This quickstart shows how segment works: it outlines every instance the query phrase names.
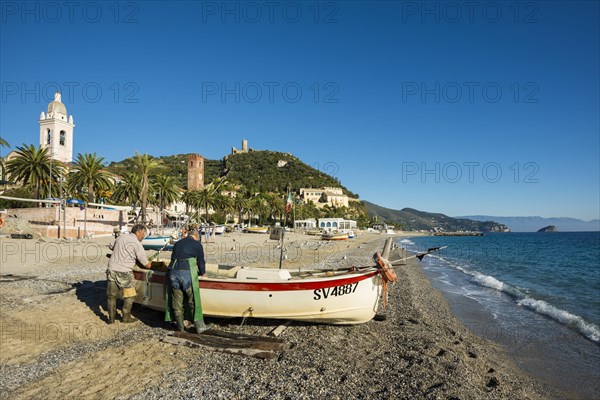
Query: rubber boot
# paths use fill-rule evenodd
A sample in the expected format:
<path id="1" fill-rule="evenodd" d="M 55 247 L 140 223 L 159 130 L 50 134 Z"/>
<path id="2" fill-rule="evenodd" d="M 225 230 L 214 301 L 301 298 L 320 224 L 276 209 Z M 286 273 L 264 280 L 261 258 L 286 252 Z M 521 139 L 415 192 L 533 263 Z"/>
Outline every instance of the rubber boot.
<path id="1" fill-rule="evenodd" d="M 202 333 L 209 330 L 213 328 L 213 324 L 210 324 L 206 325 L 204 321 L 205 320 L 199 320 L 194 322 L 194 325 L 198 334 Z"/>
<path id="2" fill-rule="evenodd" d="M 133 297 L 129 297 L 124 299 L 123 310 L 123 317 L 122 322 L 127 323 L 132 323 L 137 321 L 138 320 L 131 315 L 131 311 L 134 299 Z"/>
<path id="3" fill-rule="evenodd" d="M 175 320 L 177 324 L 178 330 L 181 332 L 185 332 L 185 328 L 183 315 L 181 314 L 175 314 Z"/>
<path id="4" fill-rule="evenodd" d="M 116 304 L 117 300 L 116 297 L 108 297 L 108 311 L 109 315 L 108 324 L 112 324 L 115 322 L 116 314 Z"/>
<path id="5" fill-rule="evenodd" d="M 184 332 L 185 330 L 184 319 L 183 314 L 184 316 L 184 308 L 183 304 L 184 298 L 184 292 L 176 289 L 172 289 L 172 302 L 173 312 L 179 331 Z"/>

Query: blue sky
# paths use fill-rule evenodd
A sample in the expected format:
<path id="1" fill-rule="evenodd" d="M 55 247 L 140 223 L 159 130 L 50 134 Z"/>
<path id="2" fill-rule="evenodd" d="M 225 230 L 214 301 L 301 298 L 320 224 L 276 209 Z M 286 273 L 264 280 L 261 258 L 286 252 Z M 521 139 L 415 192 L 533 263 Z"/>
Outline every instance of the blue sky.
<path id="1" fill-rule="evenodd" d="M 410 1 L 268 2 L 79 2 L 72 6 L 59 2 L 1 2 L 0 36 L 0 133 L 12 146 L 38 142 L 38 115 L 45 110 L 57 86 L 63 91 L 63 101 L 75 120 L 74 153 L 95 152 L 112 162 L 133 155 L 135 151 L 159 155 L 196 152 L 210 159 L 220 159 L 245 138 L 253 148 L 291 152 L 307 163 L 332 173 L 362 198 L 390 208 L 409 207 L 451 215 L 562 216 L 591 219 L 600 217 L 599 2 L 414 2 Z"/>

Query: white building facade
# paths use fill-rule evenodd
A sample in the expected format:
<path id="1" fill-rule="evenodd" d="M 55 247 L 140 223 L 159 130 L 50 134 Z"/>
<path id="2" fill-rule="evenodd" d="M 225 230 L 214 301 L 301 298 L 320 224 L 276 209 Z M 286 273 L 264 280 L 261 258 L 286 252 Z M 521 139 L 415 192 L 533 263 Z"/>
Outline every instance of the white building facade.
<path id="1" fill-rule="evenodd" d="M 357 228 L 357 223 L 353 220 L 347 220 L 343 218 L 319 218 L 318 225 L 320 229 L 328 231 L 338 231 L 345 232 Z"/>
<path id="2" fill-rule="evenodd" d="M 56 92 L 53 100 L 48 106 L 47 113 L 42 112 L 39 119 L 40 129 L 40 147 L 44 148 L 48 148 L 48 153 L 52 159 L 65 163 L 71 163 L 73 160 L 73 131 L 74 129 L 73 116 L 68 116 L 65 105 L 61 101 L 61 94 Z"/>

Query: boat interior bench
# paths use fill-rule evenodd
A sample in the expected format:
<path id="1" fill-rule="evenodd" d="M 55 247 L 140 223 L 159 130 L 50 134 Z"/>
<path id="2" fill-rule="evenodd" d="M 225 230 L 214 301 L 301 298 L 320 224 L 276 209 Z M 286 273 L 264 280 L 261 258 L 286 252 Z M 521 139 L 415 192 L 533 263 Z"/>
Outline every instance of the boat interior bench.
<path id="1" fill-rule="evenodd" d="M 206 264 L 206 272 L 208 278 L 233 278 L 239 280 L 249 280 L 272 281 L 283 281 L 290 280 L 291 276 L 288 270 L 283 269 L 281 270 L 258 268 L 248 268 L 237 266 L 224 265 L 210 264 Z"/>
<path id="2" fill-rule="evenodd" d="M 285 269 L 280 270 L 263 268 L 255 268 L 207 263 L 206 266 L 206 276 L 213 279 L 226 278 L 241 280 L 274 281 L 286 281 L 292 279 L 290 272 Z M 168 261 L 153 261 L 151 267 L 153 271 L 167 272 Z M 146 271 L 138 267 L 136 271 Z"/>

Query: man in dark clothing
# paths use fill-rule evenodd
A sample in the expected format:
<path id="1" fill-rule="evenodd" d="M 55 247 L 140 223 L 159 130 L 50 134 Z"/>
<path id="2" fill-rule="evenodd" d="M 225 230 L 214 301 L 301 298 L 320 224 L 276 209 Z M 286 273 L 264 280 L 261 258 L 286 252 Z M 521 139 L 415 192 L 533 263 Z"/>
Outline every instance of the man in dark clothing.
<path id="1" fill-rule="evenodd" d="M 204 323 L 200 298 L 198 276 L 204 276 L 206 271 L 204 254 L 202 245 L 198 240 L 198 233 L 194 230 L 190 230 L 188 236 L 178 241 L 174 245 L 170 264 L 169 265 L 169 277 L 170 291 L 167 291 L 167 299 L 165 321 L 171 321 L 170 310 L 172 306 L 174 317 L 180 331 L 184 331 L 184 294 L 187 298 L 187 304 L 193 314 L 194 324 L 198 333 L 204 332 L 212 327 Z"/>

